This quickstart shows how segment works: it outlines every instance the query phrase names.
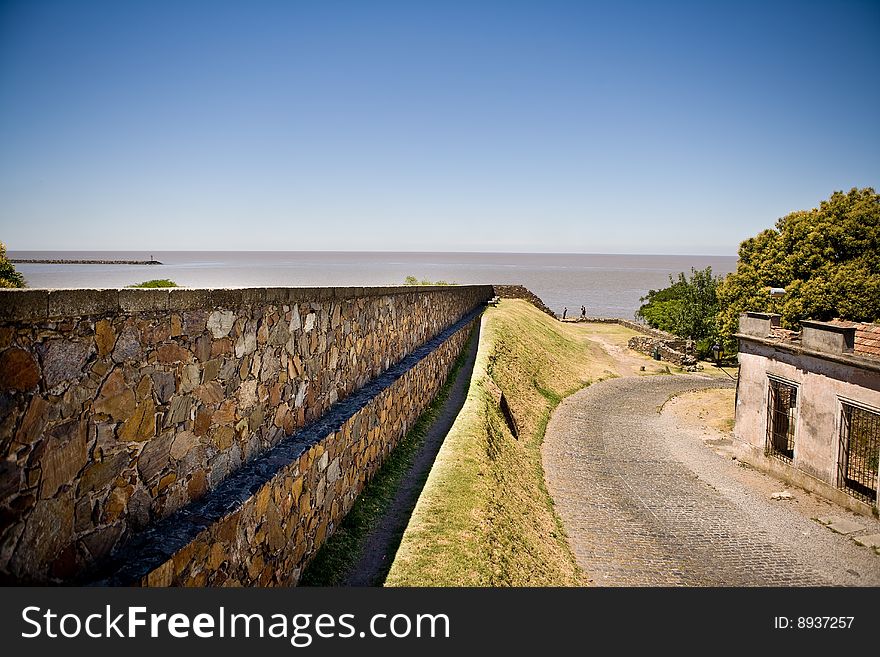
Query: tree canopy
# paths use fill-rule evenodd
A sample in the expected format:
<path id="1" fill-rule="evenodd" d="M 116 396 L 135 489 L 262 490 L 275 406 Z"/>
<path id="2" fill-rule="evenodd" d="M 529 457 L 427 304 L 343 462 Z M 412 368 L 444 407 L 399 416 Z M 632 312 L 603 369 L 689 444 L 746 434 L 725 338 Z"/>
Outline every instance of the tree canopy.
<path id="1" fill-rule="evenodd" d="M 692 268 L 690 277 L 686 277 L 684 273 L 680 273 L 677 280 L 670 275 L 670 286 L 660 290 L 652 290 L 641 299 L 644 303 L 636 313 L 637 317 L 641 317 L 651 326 L 689 339 L 702 340 L 713 338 L 717 334 L 716 319 L 718 308 L 717 288 L 720 278 L 713 276 L 711 266 L 699 271 Z"/>
<path id="2" fill-rule="evenodd" d="M 802 319 L 830 320 L 836 317 L 858 321 L 876 321 L 880 316 L 880 196 L 871 188 L 853 189 L 847 193 L 835 192 L 816 209 L 792 212 L 778 220 L 774 229 L 768 229 L 741 243 L 736 271 L 727 276 L 718 289 L 720 308 L 718 319 L 721 333 L 728 336 L 736 332 L 739 313 L 747 311 L 775 312 L 781 314 L 784 327 L 796 328 Z M 770 287 L 784 287 L 787 293 L 780 298 L 770 297 Z"/>
<path id="3" fill-rule="evenodd" d="M 8 260 L 6 253 L 6 246 L 0 241 L 0 288 L 20 288 L 25 287 L 25 281 L 22 275 L 16 269 L 13 263 Z"/>
<path id="4" fill-rule="evenodd" d="M 838 318 L 868 322 L 880 320 L 880 196 L 871 188 L 853 189 L 847 193 L 835 192 L 817 208 L 793 212 L 779 219 L 774 228 L 765 230 L 741 243 L 736 271 L 721 279 L 712 276 L 711 269 L 692 271 L 689 278 L 682 272 L 676 280 L 670 275 L 670 287 L 649 292 L 636 314 L 652 326 L 694 340 L 723 339 L 729 347 L 738 328 L 738 316 L 745 311 L 773 312 L 782 315 L 782 325 L 796 330 L 803 319 L 827 320 Z M 785 294 L 779 298 L 770 295 L 770 288 L 785 288 Z"/>

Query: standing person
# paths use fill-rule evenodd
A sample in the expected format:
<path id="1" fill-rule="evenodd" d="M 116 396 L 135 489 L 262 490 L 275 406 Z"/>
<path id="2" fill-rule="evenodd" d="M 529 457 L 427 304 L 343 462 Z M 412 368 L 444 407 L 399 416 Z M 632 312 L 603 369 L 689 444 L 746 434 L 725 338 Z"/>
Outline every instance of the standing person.
<path id="1" fill-rule="evenodd" d="M 566 319 L 567 311 L 567 307 L 564 307 L 562 315 L 562 320 L 564 320 Z"/>
<path id="2" fill-rule="evenodd" d="M 585 306 L 582 306 L 581 311 L 581 318 L 585 320 L 586 318 L 586 310 Z"/>

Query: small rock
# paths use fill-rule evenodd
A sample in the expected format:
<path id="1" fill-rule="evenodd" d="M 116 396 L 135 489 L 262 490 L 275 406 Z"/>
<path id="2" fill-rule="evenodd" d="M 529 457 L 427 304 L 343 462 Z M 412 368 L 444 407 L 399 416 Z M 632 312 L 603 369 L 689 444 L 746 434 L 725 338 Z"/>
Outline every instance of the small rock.
<path id="1" fill-rule="evenodd" d="M 154 372 L 152 375 L 154 388 L 159 402 L 163 404 L 169 402 L 175 391 L 175 383 L 174 374 L 170 372 Z"/>
<path id="2" fill-rule="evenodd" d="M 101 388 L 98 396 L 92 405 L 95 412 L 109 415 L 117 421 L 128 419 L 134 411 L 136 406 L 135 394 L 130 388 L 126 386 L 122 370 L 117 367 L 107 378 Z"/>
<path id="3" fill-rule="evenodd" d="M 228 335 L 235 321 L 235 317 L 233 311 L 214 311 L 207 319 L 207 328 L 215 339 L 219 339 Z"/>
<path id="4" fill-rule="evenodd" d="M 183 431 L 175 435 L 170 450 L 171 456 L 176 460 L 180 460 L 192 449 L 198 445 L 199 441 L 196 435 L 190 431 Z"/>
<path id="5" fill-rule="evenodd" d="M 124 422 L 117 435 L 120 440 L 128 442 L 140 442 L 148 440 L 156 435 L 156 418 L 155 416 L 156 408 L 151 396 L 138 405 L 130 418 Z"/>
<path id="6" fill-rule="evenodd" d="M 786 491 L 782 491 L 771 494 L 771 499 L 776 500 L 791 500 L 795 498 L 790 492 Z"/>
<path id="7" fill-rule="evenodd" d="M 49 433 L 49 441 L 45 456 L 42 461 L 42 484 L 40 492 L 42 498 L 49 498 L 55 495 L 59 488 L 72 482 L 81 469 L 86 465 L 88 459 L 87 446 L 87 426 L 85 421 L 72 420 L 52 429 Z"/>
<path id="8" fill-rule="evenodd" d="M 98 346 L 98 355 L 102 358 L 110 353 L 116 343 L 116 331 L 113 330 L 113 326 L 107 319 L 101 319 L 95 326 L 95 342 Z"/>
<path id="9" fill-rule="evenodd" d="M 173 434 L 166 434 L 148 442 L 142 450 L 137 459 L 137 468 L 144 483 L 150 484 L 154 479 L 158 475 L 168 466 L 170 458 L 170 451 L 174 438 Z"/>
<path id="10" fill-rule="evenodd" d="M 62 340 L 53 340 L 47 344 L 43 357 L 43 374 L 46 386 L 50 391 L 60 384 L 73 379 L 78 379 L 82 374 L 83 368 L 92 352 L 91 346 L 87 343 Z"/>
<path id="11" fill-rule="evenodd" d="M 250 331 L 243 333 L 235 343 L 235 358 L 241 358 L 252 353 L 256 350 L 257 345 L 256 330 L 252 329 Z"/>
<path id="12" fill-rule="evenodd" d="M 123 331 L 116 342 L 115 347 L 112 353 L 112 357 L 115 362 L 120 363 L 129 360 L 136 360 L 142 357 L 142 351 L 140 334 L 134 326 L 128 326 Z"/>
<path id="13" fill-rule="evenodd" d="M 189 362 L 192 357 L 192 353 L 188 350 L 174 343 L 170 343 L 161 346 L 155 351 L 159 362 L 164 364 L 168 364 L 180 362 Z"/>
<path id="14" fill-rule="evenodd" d="M 40 373 L 37 365 L 30 353 L 17 347 L 13 347 L 0 354 L 0 389 L 7 390 L 30 390 L 36 387 L 40 379 Z"/>

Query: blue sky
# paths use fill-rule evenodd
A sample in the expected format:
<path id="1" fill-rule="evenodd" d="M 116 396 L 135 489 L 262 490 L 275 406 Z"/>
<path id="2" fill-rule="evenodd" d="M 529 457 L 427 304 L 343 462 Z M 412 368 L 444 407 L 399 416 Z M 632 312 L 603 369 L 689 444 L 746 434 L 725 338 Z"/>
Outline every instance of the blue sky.
<path id="1" fill-rule="evenodd" d="M 880 2 L 518 2 L 338 2 L 192 2 L 0 1 L 0 238 L 12 249 L 118 249 L 421 250 L 735 254 L 738 243 L 792 210 L 813 207 L 835 190 L 880 185 Z"/>

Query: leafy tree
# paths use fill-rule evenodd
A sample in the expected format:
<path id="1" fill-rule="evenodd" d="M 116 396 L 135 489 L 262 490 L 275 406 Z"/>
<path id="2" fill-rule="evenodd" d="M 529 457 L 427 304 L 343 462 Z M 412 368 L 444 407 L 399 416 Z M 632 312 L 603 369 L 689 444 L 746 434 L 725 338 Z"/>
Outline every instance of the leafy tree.
<path id="1" fill-rule="evenodd" d="M 683 272 L 679 274 L 677 280 L 670 275 L 670 286 L 660 290 L 652 290 L 641 299 L 644 303 L 635 314 L 654 327 L 692 340 L 708 340 L 717 334 L 716 318 L 719 309 L 718 305 L 717 290 L 720 278 L 713 276 L 711 266 L 703 270 L 691 269 L 690 278 Z"/>
<path id="2" fill-rule="evenodd" d="M 721 333 L 728 337 L 737 331 L 739 313 L 747 311 L 781 313 L 783 326 L 795 329 L 802 319 L 830 320 L 837 317 L 858 321 L 875 321 L 880 319 L 880 196 L 871 188 L 853 189 L 849 193 L 835 192 L 816 209 L 793 212 L 778 220 L 774 229 L 765 230 L 740 244 L 737 270 L 726 278 L 717 291 L 721 309 L 718 317 Z M 783 297 L 770 297 L 770 287 L 783 287 L 787 291 Z"/>
<path id="3" fill-rule="evenodd" d="M 14 264 L 8 260 L 6 252 L 6 246 L 0 241 L 0 288 L 21 288 L 25 287 L 25 281 L 23 277 L 15 268 Z"/>

